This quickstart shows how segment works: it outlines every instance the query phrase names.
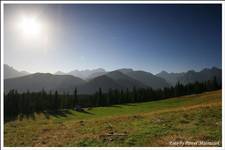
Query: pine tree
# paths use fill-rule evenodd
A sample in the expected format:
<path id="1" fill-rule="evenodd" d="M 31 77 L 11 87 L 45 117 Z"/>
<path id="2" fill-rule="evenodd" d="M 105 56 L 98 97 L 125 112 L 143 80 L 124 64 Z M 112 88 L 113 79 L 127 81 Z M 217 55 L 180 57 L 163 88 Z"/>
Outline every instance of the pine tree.
<path id="1" fill-rule="evenodd" d="M 54 110 L 57 110 L 59 107 L 59 105 L 58 100 L 59 102 L 58 97 L 58 93 L 56 89 L 54 96 Z"/>
<path id="2" fill-rule="evenodd" d="M 73 108 L 75 108 L 75 104 L 76 105 L 78 100 L 77 95 L 77 88 L 75 88 L 74 93 L 73 104 Z"/>
<path id="3" fill-rule="evenodd" d="M 103 89 L 99 88 L 98 96 L 99 104 L 101 107 L 103 105 L 102 98 L 102 90 Z"/>

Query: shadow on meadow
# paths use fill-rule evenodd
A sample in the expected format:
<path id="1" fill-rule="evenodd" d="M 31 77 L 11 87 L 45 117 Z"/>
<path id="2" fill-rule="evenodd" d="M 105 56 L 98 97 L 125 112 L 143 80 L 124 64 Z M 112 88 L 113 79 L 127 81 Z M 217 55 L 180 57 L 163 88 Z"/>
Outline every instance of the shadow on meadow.
<path id="1" fill-rule="evenodd" d="M 62 109 L 64 110 L 50 111 L 46 111 L 34 112 L 26 114 L 20 114 L 17 116 L 12 116 L 12 117 L 10 116 L 4 117 L 4 123 L 5 123 L 16 120 L 17 119 L 19 119 L 21 121 L 24 119 L 30 119 L 35 120 L 36 118 L 35 119 L 35 114 L 42 114 L 40 113 L 44 114 L 44 115 L 46 119 L 50 119 L 51 116 L 58 118 L 63 117 L 68 117 L 66 116 L 74 114 L 70 111 L 72 110 L 66 109 Z M 88 114 L 91 115 L 96 115 L 93 113 L 89 112 L 85 110 L 81 111 L 78 111 L 76 112 Z"/>
<path id="2" fill-rule="evenodd" d="M 5 123 L 19 119 L 21 122 L 24 119 L 30 119 L 35 120 L 35 114 L 44 114 L 44 115 L 46 119 L 50 119 L 50 115 L 51 116 L 58 118 L 63 117 L 67 117 L 69 115 L 73 115 L 73 112 L 72 114 L 71 109 L 63 109 L 59 110 L 55 110 L 57 111 L 49 110 L 42 111 L 36 112 L 31 112 L 26 114 L 24 113 L 25 114 L 20 114 L 16 116 L 5 116 L 4 119 L 4 123 Z M 124 103 L 122 107 L 121 105 L 116 105 L 104 106 L 107 107 L 119 108 L 122 109 L 123 107 L 123 106 L 130 106 L 132 107 L 137 106 L 136 104 L 126 103 L 125 104 Z M 91 106 L 90 108 L 79 110 L 81 111 L 77 110 L 72 110 L 78 112 L 78 113 L 82 113 L 91 115 L 95 115 L 95 114 L 89 111 L 87 111 L 93 109 Z"/>

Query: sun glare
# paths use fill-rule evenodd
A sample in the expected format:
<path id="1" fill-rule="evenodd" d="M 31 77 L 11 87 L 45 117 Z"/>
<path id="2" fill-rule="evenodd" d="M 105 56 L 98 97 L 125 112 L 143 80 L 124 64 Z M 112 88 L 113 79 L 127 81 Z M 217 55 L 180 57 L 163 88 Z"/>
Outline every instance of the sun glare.
<path id="1" fill-rule="evenodd" d="M 48 29 L 46 23 L 43 18 L 40 17 L 40 15 L 34 14 L 21 14 L 20 16 L 19 14 L 15 20 L 14 26 L 15 28 L 14 29 L 17 40 L 16 39 L 18 45 L 22 47 L 21 50 L 26 51 L 38 53 L 46 53 L 49 48 L 51 40 L 50 41 L 50 36 L 49 31 L 47 34 Z"/>
<path id="2" fill-rule="evenodd" d="M 33 17 L 24 17 L 20 20 L 19 27 L 19 28 L 26 37 L 27 35 L 30 39 L 30 37 L 34 37 L 38 35 L 39 33 L 40 35 L 41 29 L 41 25 L 39 21 L 38 22 L 37 18 Z"/>

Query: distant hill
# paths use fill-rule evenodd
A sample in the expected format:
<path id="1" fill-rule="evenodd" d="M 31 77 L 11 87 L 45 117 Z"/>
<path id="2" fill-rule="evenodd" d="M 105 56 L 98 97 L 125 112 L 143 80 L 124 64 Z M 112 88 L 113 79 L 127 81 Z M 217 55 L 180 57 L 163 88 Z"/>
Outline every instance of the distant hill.
<path id="1" fill-rule="evenodd" d="M 133 87 L 142 88 L 146 88 L 147 86 L 139 81 L 135 79 L 130 77 L 123 73 L 119 71 L 113 71 L 108 73 L 104 76 L 106 76 L 112 79 L 116 82 L 122 87 L 125 89 L 127 88 L 132 89 Z"/>
<path id="2" fill-rule="evenodd" d="M 104 71 L 98 71 L 94 72 L 91 72 L 93 73 L 89 74 L 87 78 L 84 79 L 89 80 L 90 80 L 95 78 L 106 74 L 108 72 Z"/>
<path id="3" fill-rule="evenodd" d="M 81 93 L 90 94 L 88 93 L 93 93 L 99 90 L 99 88 L 101 88 L 103 92 L 108 92 L 109 89 L 115 89 L 122 90 L 126 90 L 127 88 L 131 90 L 133 87 L 142 88 L 146 88 L 147 86 L 136 80 L 132 78 L 131 78 L 124 74 L 119 71 L 113 71 L 101 76 L 99 76 L 91 80 L 85 84 L 79 87 L 78 89 Z"/>
<path id="4" fill-rule="evenodd" d="M 61 71 L 57 71 L 56 73 L 55 71 L 55 75 L 65 75 L 67 74 Z"/>
<path id="5" fill-rule="evenodd" d="M 37 73 L 33 74 L 21 77 L 9 79 L 5 79 L 4 82 L 5 86 L 4 88 L 5 92 L 9 91 L 11 89 L 15 89 L 19 91 L 19 92 L 23 92 L 28 90 L 33 92 L 37 91 L 41 91 L 43 89 L 47 91 L 53 90 L 57 90 L 60 92 L 64 92 L 62 91 L 69 92 L 70 92 L 74 90 L 74 88 L 80 85 L 85 83 L 85 81 L 79 78 L 75 77 L 71 75 L 54 75 L 47 73 Z"/>
<path id="6" fill-rule="evenodd" d="M 13 78 L 24 76 L 30 74 L 28 72 L 24 71 L 19 71 L 15 69 L 14 68 L 9 66 L 10 65 L 4 64 L 4 79 Z"/>
<path id="7" fill-rule="evenodd" d="M 124 68 L 116 70 L 119 71 L 125 74 L 126 74 L 130 72 L 135 71 L 133 69 L 129 68 Z"/>
<path id="8" fill-rule="evenodd" d="M 126 75 L 142 83 L 143 84 L 144 84 L 149 87 L 152 87 L 154 89 L 164 88 L 165 87 L 169 87 L 170 85 L 166 80 L 156 76 L 148 72 L 142 71 L 129 71 L 131 72 L 127 72 Z"/>
<path id="9" fill-rule="evenodd" d="M 105 70 L 101 68 L 97 68 L 99 69 L 88 70 L 90 69 L 82 70 L 75 70 L 68 73 L 66 74 L 72 75 L 76 77 L 78 77 L 84 79 L 88 79 L 92 78 L 93 73 L 95 76 L 93 77 L 97 77 L 99 73 L 99 76 L 105 73 Z"/>
<path id="10" fill-rule="evenodd" d="M 222 82 L 222 70 L 218 68 L 214 67 L 210 68 L 212 69 L 205 68 L 207 69 L 204 69 L 199 72 L 198 72 L 191 70 L 187 72 L 179 73 L 169 73 L 165 71 L 163 71 L 156 75 L 156 76 L 160 77 L 164 79 L 169 83 L 172 85 L 175 85 L 178 81 L 183 84 L 192 83 L 197 81 L 201 82 L 202 81 L 212 80 L 214 76 L 218 78 L 216 79 L 220 82 Z"/>
<path id="11" fill-rule="evenodd" d="M 88 94 L 89 93 L 93 93 L 99 90 L 101 87 L 103 92 L 107 92 L 110 89 L 115 89 L 122 90 L 120 89 L 126 90 L 127 88 L 131 91 L 133 87 L 140 88 L 146 88 L 151 87 L 155 89 L 160 88 L 166 87 L 170 86 L 165 80 L 146 72 L 140 71 L 126 70 L 122 69 L 122 73 L 120 69 L 119 70 L 113 71 L 101 76 L 95 78 L 91 80 L 85 84 L 79 87 L 78 90 L 82 93 Z"/>
<path id="12" fill-rule="evenodd" d="M 84 70 L 74 70 L 67 73 L 60 71 L 58 71 L 54 74 L 57 75 L 74 75 L 72 76 L 78 77 L 85 80 L 89 80 L 94 78 L 105 74 L 106 73 L 107 73 L 104 69 L 100 68 L 96 69 L 94 69 L 92 70 L 88 69 Z"/>
<path id="13" fill-rule="evenodd" d="M 104 75 L 102 76 L 100 76 L 95 78 L 91 80 L 85 84 L 82 85 L 78 87 L 78 92 L 82 94 L 92 94 L 99 90 L 100 87 L 102 90 L 102 92 L 108 92 L 109 89 L 122 89 L 121 85 L 117 83 L 117 82 L 110 78 Z"/>

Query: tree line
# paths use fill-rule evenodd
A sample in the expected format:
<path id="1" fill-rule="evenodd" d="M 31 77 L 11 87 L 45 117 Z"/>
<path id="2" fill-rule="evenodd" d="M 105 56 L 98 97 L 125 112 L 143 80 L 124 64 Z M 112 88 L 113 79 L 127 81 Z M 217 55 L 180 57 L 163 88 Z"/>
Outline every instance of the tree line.
<path id="1" fill-rule="evenodd" d="M 6 94 L 4 94 L 4 115 L 7 119 L 7 117 L 14 117 L 20 114 L 30 114 L 35 112 L 50 111 L 56 111 L 62 109 L 73 109 L 77 107 L 77 106 L 82 107 L 89 107 L 108 106 L 116 104 L 131 103 L 153 101 L 168 98 L 187 95 L 194 94 L 203 93 L 201 92 L 216 90 L 221 89 L 222 85 L 218 82 L 215 76 L 214 79 L 203 82 L 199 82 L 191 83 L 184 85 L 178 82 L 175 86 L 168 87 L 161 89 L 143 88 L 139 88 L 134 87 L 131 89 L 120 90 L 116 89 L 109 89 L 107 93 L 103 93 L 101 88 L 92 95 L 79 95 L 77 90 L 75 87 L 73 94 L 66 93 L 60 94 L 56 91 L 47 92 L 43 90 L 39 92 L 29 92 L 29 91 L 21 93 L 17 92 L 17 90 L 11 90 Z"/>

